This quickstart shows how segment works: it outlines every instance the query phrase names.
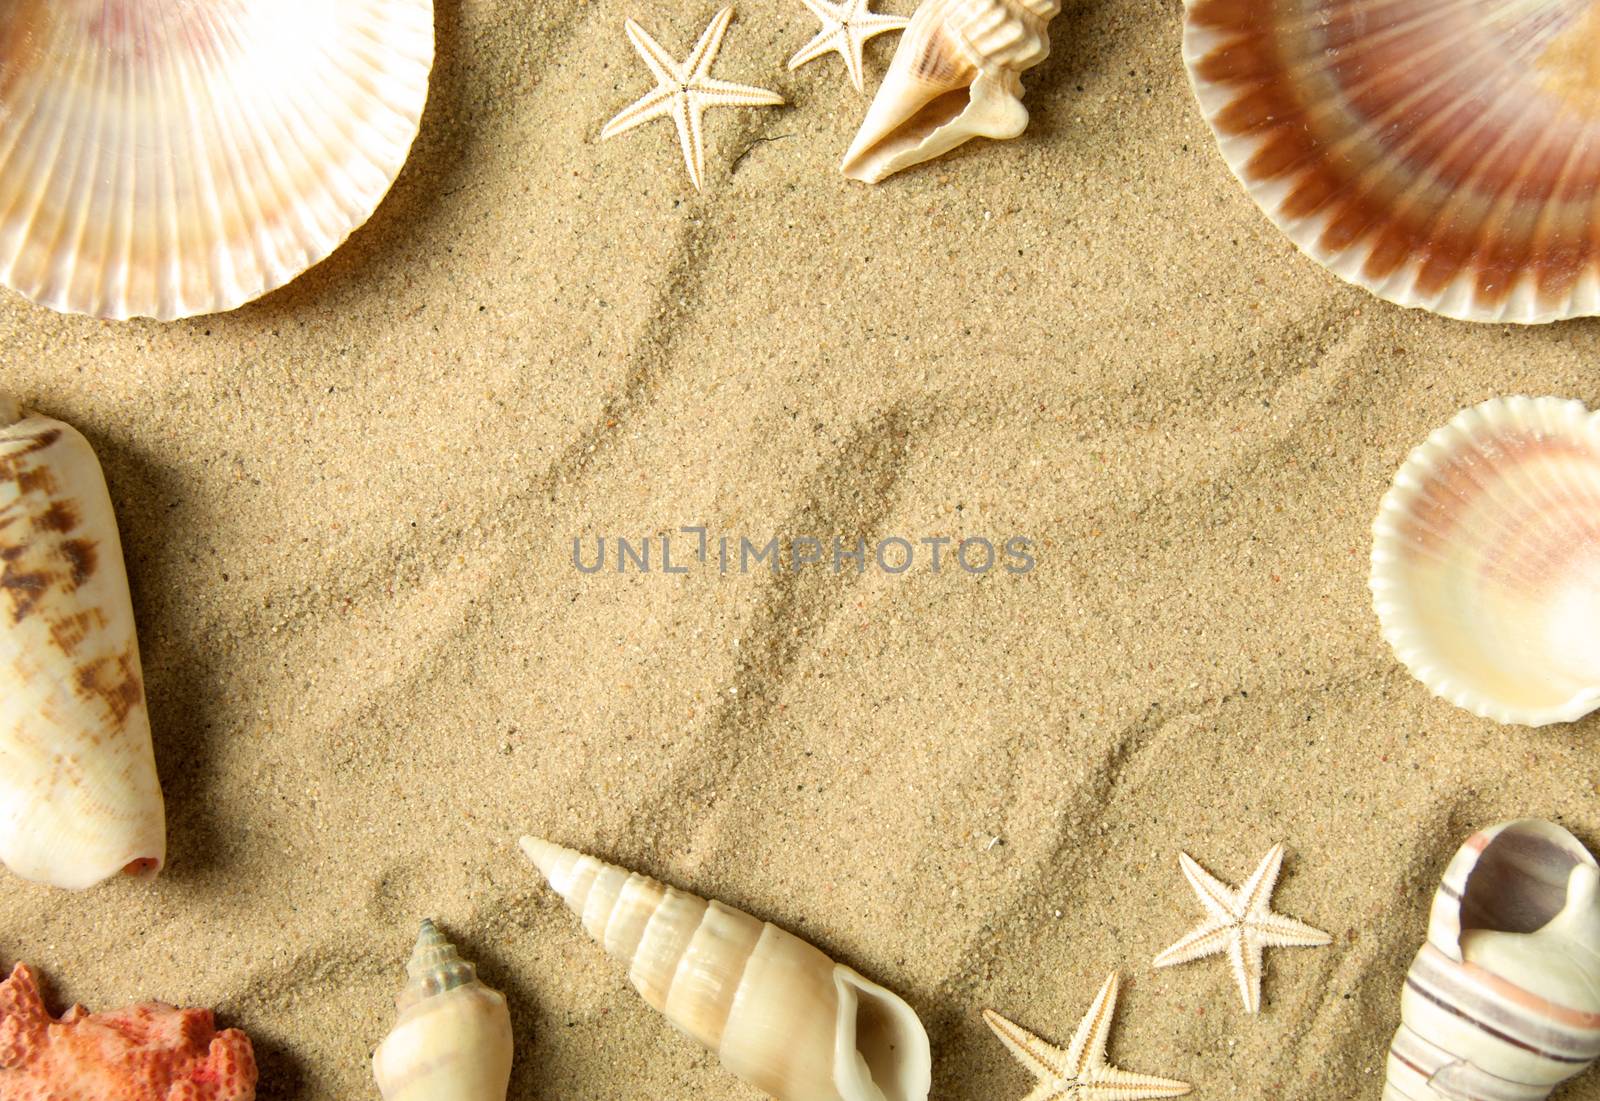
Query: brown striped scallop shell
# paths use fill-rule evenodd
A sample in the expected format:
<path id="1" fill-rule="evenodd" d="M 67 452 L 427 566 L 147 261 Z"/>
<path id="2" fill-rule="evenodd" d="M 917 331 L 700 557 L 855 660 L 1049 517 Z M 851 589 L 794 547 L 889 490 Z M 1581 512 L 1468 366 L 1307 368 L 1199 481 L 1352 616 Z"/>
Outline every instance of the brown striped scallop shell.
<path id="1" fill-rule="evenodd" d="M 1583 1072 L 1600 1056 L 1600 865 L 1576 838 L 1555 823 L 1525 818 L 1491 827 L 1471 836 L 1449 864 L 1433 902 L 1426 941 L 1409 970 L 1401 998 L 1401 1024 L 1391 1043 L 1383 1101 L 1540 1101 L 1558 1084 Z"/>
<path id="2" fill-rule="evenodd" d="M 1535 323 L 1600 313 L 1600 6 L 1590 0 L 1190 0 L 1186 15 L 1184 53 L 1196 94 L 1228 163 L 1261 208 L 1303 250 L 1340 276 L 1392 302 L 1467 320 Z"/>

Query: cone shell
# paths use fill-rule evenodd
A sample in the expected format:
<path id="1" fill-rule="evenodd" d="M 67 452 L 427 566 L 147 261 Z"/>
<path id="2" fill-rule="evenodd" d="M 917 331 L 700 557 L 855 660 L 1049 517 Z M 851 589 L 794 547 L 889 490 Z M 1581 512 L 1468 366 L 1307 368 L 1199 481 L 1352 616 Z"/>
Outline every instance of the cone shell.
<path id="1" fill-rule="evenodd" d="M 1192 0 L 1187 7 L 1184 54 L 1199 102 L 1231 168 L 1264 211 L 1303 250 L 1340 276 L 1392 302 L 1469 320 L 1535 323 L 1600 312 L 1600 62 L 1600 8 L 1585 0 Z"/>
<path id="2" fill-rule="evenodd" d="M 901 999 L 784 931 L 737 911 L 541 840 L 524 837 L 520 845 L 607 953 L 629 965 L 631 981 L 651 1006 L 664 1014 L 678 1029 L 716 1053 L 729 1071 L 780 1101 L 925 1101 L 931 1085 L 931 1057 L 926 1032 L 915 1014 Z"/>
<path id="3" fill-rule="evenodd" d="M 1507 723 L 1538 725 L 1576 720 L 1600 705 L 1600 418 L 1575 401 L 1523 398 L 1495 399 L 1461 413 L 1409 456 L 1383 502 L 1374 526 L 1371 585 L 1383 634 L 1409 669 L 1436 694 L 1479 715 Z"/>
<path id="4" fill-rule="evenodd" d="M 1545 821 L 1522 820 L 1494 826 L 1469 838 L 1450 863 L 1433 903 L 1427 940 L 1409 971 L 1401 1000 L 1402 1023 L 1391 1046 L 1383 1101 L 1540 1101 L 1559 1083 L 1585 1070 L 1600 1054 L 1600 869 L 1578 840 L 1560 827 Z"/>
<path id="5" fill-rule="evenodd" d="M 86 888 L 120 871 L 154 875 L 165 861 L 164 809 L 155 767 L 133 614 L 116 520 L 99 463 L 86 439 L 66 424 L 34 413 L 0 427 L 0 861 L 23 878 L 60 887 Z"/>
<path id="6" fill-rule="evenodd" d="M 976 137 L 1007 139 L 1021 135 L 1028 122 L 1020 74 L 1043 61 L 1049 53 L 1047 26 L 1060 10 L 1060 0 L 923 0 L 903 35 L 886 76 L 842 165 L 845 176 L 874 184 L 893 173 L 936 157 Z"/>
<path id="7" fill-rule="evenodd" d="M 407 967 L 409 980 L 396 999 L 398 1022 L 374 1054 L 374 1072 L 384 1101 L 505 1101 L 513 1055 L 512 1031 L 505 996 L 479 982 L 474 965 L 462 959 L 431 921 L 425 920 Z"/>
<path id="8" fill-rule="evenodd" d="M 107 1012 L 90 1013 L 75 1005 L 58 1019 L 47 1013 L 32 971 L 20 962 L 0 987 L 0 1097 L 7 1101 L 255 1101 L 258 1070 L 249 1036 L 236 1029 L 216 1030 L 212 1010 L 149 1002 Z"/>
<path id="9" fill-rule="evenodd" d="M 0 7 L 0 282 L 50 308 L 111 318 L 146 316 L 168 319 L 232 309 L 283 285 L 333 251 L 370 216 L 397 176 L 419 126 L 433 54 L 432 0 L 9 0 Z"/>

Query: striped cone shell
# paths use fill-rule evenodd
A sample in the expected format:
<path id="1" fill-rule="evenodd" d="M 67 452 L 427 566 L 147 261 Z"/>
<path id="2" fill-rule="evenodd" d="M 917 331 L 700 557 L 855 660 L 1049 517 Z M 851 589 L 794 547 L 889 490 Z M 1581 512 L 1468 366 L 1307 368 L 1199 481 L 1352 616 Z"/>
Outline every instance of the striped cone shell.
<path id="1" fill-rule="evenodd" d="M 629 964 L 629 978 L 645 999 L 683 1033 L 717 1053 L 726 1069 L 779 1101 L 926 1101 L 931 1084 L 931 1055 L 926 1033 L 914 1012 L 900 998 L 781 929 L 716 902 L 706 900 L 542 840 L 523 837 L 520 846 L 608 954 Z"/>
<path id="2" fill-rule="evenodd" d="M 1574 721 L 1600 706 L 1600 416 L 1576 401 L 1523 397 L 1491 400 L 1461 413 L 1411 454 L 1384 499 L 1375 522 L 1370 583 L 1382 632 L 1402 661 L 1434 693 L 1481 716 L 1501 722 L 1534 725 Z"/>
<path id="3" fill-rule="evenodd" d="M 1542 1101 L 1557 1084 L 1585 1070 L 1600 1054 L 1600 866 L 1577 839 L 1554 823 L 1525 819 L 1493 826 L 1470 837 L 1450 863 L 1433 902 L 1427 940 L 1410 968 L 1401 997 L 1402 1024 L 1391 1043 L 1383 1101 Z"/>
<path id="4" fill-rule="evenodd" d="M 165 862 L 166 840 L 163 798 L 158 784 L 132 606 L 116 520 L 101 468 L 88 441 L 70 426 L 39 414 L 24 415 L 12 402 L 0 398 L 0 861 L 25 879 L 67 888 L 87 888 L 117 873 L 155 875 Z"/>
<path id="5" fill-rule="evenodd" d="M 8 0 L 0 6 L 0 283 L 56 310 L 114 318 L 145 316 L 166 319 L 229 310 L 281 286 L 328 255 L 369 218 L 398 174 L 419 126 L 434 49 L 431 0 Z"/>
<path id="6" fill-rule="evenodd" d="M 1332 271 L 1390 301 L 1468 320 L 1537 323 L 1600 312 L 1600 64 L 1600 9 L 1588 0 L 1189 0 L 1183 49 L 1195 92 L 1229 165 L 1264 212 L 1304 251 Z"/>

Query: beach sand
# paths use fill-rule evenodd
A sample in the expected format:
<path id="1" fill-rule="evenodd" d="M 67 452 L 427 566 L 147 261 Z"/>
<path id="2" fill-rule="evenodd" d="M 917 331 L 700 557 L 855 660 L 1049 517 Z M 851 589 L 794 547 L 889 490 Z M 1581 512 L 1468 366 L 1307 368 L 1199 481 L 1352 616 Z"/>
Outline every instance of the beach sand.
<path id="1" fill-rule="evenodd" d="M 438 67 L 420 141 L 389 200 L 344 249 L 287 288 L 235 313 L 166 325 L 65 318 L 0 294 L 0 388 L 86 432 L 102 457 L 124 533 L 172 844 L 163 876 L 65 895 L 7 878 L 0 900 L 0 964 L 24 959 L 47 976 L 53 1004 L 108 1008 L 145 997 L 209 1006 L 256 1041 L 263 1099 L 375 1099 L 370 1069 L 419 919 L 431 915 L 509 998 L 518 1041 L 512 1098 L 748 1101 L 756 1096 L 647 1008 L 515 847 L 531 831 L 777 921 L 904 995 L 929 1025 L 938 1101 L 1007 1101 L 1033 1085 L 979 1019 L 985 1006 L 1064 1044 L 1109 971 L 1126 976 L 1110 1056 L 1126 1069 L 1187 1079 L 1201 1098 L 1377 1101 L 1401 983 L 1445 863 L 1472 829 L 1524 813 L 1555 819 L 1600 848 L 1600 720 L 1543 730 L 1498 728 L 1428 696 L 1380 640 L 1366 588 L 1369 524 L 1407 450 L 1466 404 L 1519 391 L 1600 401 L 1600 322 L 1525 329 L 1475 326 L 1393 308 L 1295 253 L 1232 180 L 1193 104 L 1180 61 L 1180 6 L 1075 1 L 1052 26 L 1053 56 L 1027 78 L 1032 123 L 1019 141 L 977 144 L 873 190 L 835 170 L 865 108 L 836 55 L 790 74 L 783 64 L 817 29 L 798 0 L 741 2 L 715 75 L 779 90 L 789 107 L 709 112 L 705 192 L 691 190 L 668 122 L 599 143 L 601 125 L 651 84 L 622 33 L 630 15 L 681 57 L 717 6 L 440 0 Z M 617 573 L 573 568 L 573 540 L 659 537 L 694 524 L 719 537 L 1033 539 L 1033 570 L 908 569 Z M 1176 862 L 1180 849 L 1237 885 L 1275 841 L 1289 846 L 1276 908 L 1333 933 L 1333 947 L 1269 951 L 1261 1016 L 1247 1017 L 1221 959 L 1155 972 L 1150 961 L 1201 917 Z M 893 52 L 892 35 L 868 48 L 869 93 Z M 1594 1075 L 1559 1098 L 1600 1098 Z"/>

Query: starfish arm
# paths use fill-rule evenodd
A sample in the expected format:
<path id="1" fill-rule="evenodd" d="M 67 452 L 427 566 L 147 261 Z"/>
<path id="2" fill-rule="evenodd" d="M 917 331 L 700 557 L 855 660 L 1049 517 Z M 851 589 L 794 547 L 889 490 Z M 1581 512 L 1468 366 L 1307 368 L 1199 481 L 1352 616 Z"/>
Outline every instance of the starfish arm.
<path id="1" fill-rule="evenodd" d="M 1237 897 L 1243 914 L 1265 912 L 1269 909 L 1271 896 L 1279 874 L 1284 853 L 1284 847 L 1281 843 L 1274 845 L 1239 891 Z"/>
<path id="2" fill-rule="evenodd" d="M 839 48 L 836 40 L 842 28 L 836 26 L 831 28 L 826 27 L 815 36 L 789 60 L 788 67 L 791 71 Z"/>
<path id="3" fill-rule="evenodd" d="M 1023 1064 L 1034 1076 L 1048 1084 L 1066 1075 L 1066 1053 L 1003 1017 L 992 1009 L 986 1009 L 983 1013 L 985 1022 L 1019 1062 Z"/>
<path id="4" fill-rule="evenodd" d="M 1205 870 L 1185 853 L 1180 853 L 1180 866 L 1185 877 L 1207 911 L 1215 917 L 1230 919 L 1235 918 L 1236 896 L 1232 890 Z"/>
<path id="5" fill-rule="evenodd" d="M 869 12 L 865 12 L 852 20 L 850 26 L 856 29 L 863 39 L 870 38 L 883 33 L 905 29 L 910 21 L 907 17 L 893 16 Z"/>
<path id="6" fill-rule="evenodd" d="M 1260 943 L 1250 936 L 1239 936 L 1229 943 L 1228 950 L 1230 964 L 1237 982 L 1246 1012 L 1250 1014 L 1258 1014 L 1260 1006 L 1260 990 L 1262 975 L 1262 949 Z"/>
<path id="7" fill-rule="evenodd" d="M 1027 1096 L 1023 1101 L 1068 1101 L 1068 1095 L 1060 1084 L 1053 1079 L 1041 1082 Z"/>
<path id="8" fill-rule="evenodd" d="M 625 30 L 636 51 L 659 84 L 666 85 L 681 84 L 683 72 L 669 53 L 634 20 L 628 19 L 625 23 Z"/>
<path id="9" fill-rule="evenodd" d="M 1189 1083 L 1160 1077 L 1135 1074 L 1109 1065 L 1093 1076 L 1081 1093 L 1089 1101 L 1146 1101 L 1150 1099 L 1178 1097 L 1188 1094 L 1192 1088 Z"/>
<path id="10" fill-rule="evenodd" d="M 833 3 L 828 0 L 802 0 L 802 2 L 813 15 L 822 24 L 825 31 L 843 26 L 850 18 L 850 5 L 846 3 Z"/>
<path id="11" fill-rule="evenodd" d="M 866 36 L 858 31 L 853 24 L 846 29 L 846 49 L 840 51 L 845 58 L 848 75 L 852 85 L 857 92 L 864 92 L 864 62 L 863 53 Z"/>
<path id="12" fill-rule="evenodd" d="M 1154 967 L 1164 968 L 1206 957 L 1224 951 L 1233 939 L 1233 924 L 1222 920 L 1215 919 L 1203 923 L 1181 939 L 1160 953 L 1154 960 Z"/>
<path id="13" fill-rule="evenodd" d="M 780 95 L 765 89 L 714 79 L 704 78 L 690 87 L 689 96 L 703 108 L 715 106 L 772 106 L 783 105 L 785 101 Z"/>
<path id="14" fill-rule="evenodd" d="M 1250 917 L 1248 924 L 1261 942 L 1268 947 L 1318 947 L 1332 943 L 1332 937 L 1326 932 L 1284 915 L 1269 912 Z"/>
<path id="15" fill-rule="evenodd" d="M 1086 1079 L 1095 1069 L 1106 1066 L 1106 1050 L 1116 1005 L 1120 976 L 1114 971 L 1106 980 L 1075 1033 L 1067 1052 L 1067 1065 L 1072 1078 Z"/>
<path id="16" fill-rule="evenodd" d="M 703 171 L 703 134 L 701 110 L 689 95 L 680 95 L 673 98 L 672 111 L 690 180 L 696 190 L 701 190 Z"/>
<path id="17" fill-rule="evenodd" d="M 706 28 L 689 56 L 683 64 L 682 71 L 689 75 L 690 79 L 706 77 L 720 49 L 721 41 L 734 14 L 733 6 L 728 6 L 721 9 Z"/>
<path id="18" fill-rule="evenodd" d="M 630 105 L 606 123 L 601 133 L 602 140 L 611 138 L 649 121 L 671 114 L 674 94 L 670 88 L 656 88 Z"/>

